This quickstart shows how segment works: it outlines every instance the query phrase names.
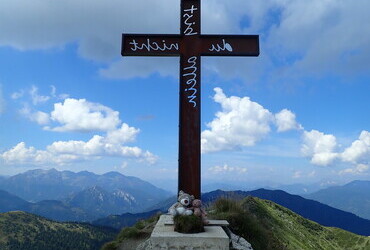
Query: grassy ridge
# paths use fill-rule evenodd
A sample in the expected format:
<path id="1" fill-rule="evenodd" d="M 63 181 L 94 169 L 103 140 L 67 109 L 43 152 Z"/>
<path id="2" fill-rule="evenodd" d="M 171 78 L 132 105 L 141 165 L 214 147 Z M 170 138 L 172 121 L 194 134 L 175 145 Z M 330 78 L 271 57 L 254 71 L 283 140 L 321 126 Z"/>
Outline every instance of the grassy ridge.
<path id="1" fill-rule="evenodd" d="M 270 201 L 252 197 L 248 197 L 239 202 L 230 200 L 222 199 L 215 202 L 212 215 L 215 218 L 228 220 L 230 224 L 230 228 L 237 234 L 248 240 L 252 245 L 255 250 L 264 249 L 287 249 L 291 250 L 304 249 L 347 249 L 370 249 L 370 238 L 361 236 L 336 228 L 328 228 L 306 219 L 296 214 L 290 210 Z"/>
<path id="2" fill-rule="evenodd" d="M 158 220 L 160 215 L 158 214 L 148 219 L 139 221 L 131 227 L 127 227 L 123 228 L 113 241 L 106 243 L 102 248 L 102 250 L 130 249 L 136 249 L 137 246 L 147 240 L 150 236 Z"/>
<path id="3" fill-rule="evenodd" d="M 112 229 L 96 227 L 88 224 L 74 223 L 62 223 L 56 222 L 34 215 L 17 211 L 17 212 L 0 213 L 0 249 L 3 250 L 29 249 L 27 250 L 38 249 L 51 249 L 55 250 L 64 249 L 99 249 L 104 243 L 113 239 L 117 232 Z"/>

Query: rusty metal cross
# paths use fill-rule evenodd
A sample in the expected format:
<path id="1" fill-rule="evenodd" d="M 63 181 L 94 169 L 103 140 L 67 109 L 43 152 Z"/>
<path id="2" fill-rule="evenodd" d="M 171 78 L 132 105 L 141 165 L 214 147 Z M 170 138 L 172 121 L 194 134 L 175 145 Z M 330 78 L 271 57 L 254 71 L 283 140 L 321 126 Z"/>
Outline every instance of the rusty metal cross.
<path id="1" fill-rule="evenodd" d="M 201 101 L 201 56 L 259 56 L 259 39 L 258 35 L 201 35 L 201 7 L 200 0 L 181 0 L 181 34 L 173 35 L 162 35 L 122 34 L 122 56 L 180 56 L 180 98 L 179 139 L 179 150 L 178 189 L 188 193 L 193 194 L 196 198 L 200 198 L 201 192 L 201 119 L 200 115 Z"/>

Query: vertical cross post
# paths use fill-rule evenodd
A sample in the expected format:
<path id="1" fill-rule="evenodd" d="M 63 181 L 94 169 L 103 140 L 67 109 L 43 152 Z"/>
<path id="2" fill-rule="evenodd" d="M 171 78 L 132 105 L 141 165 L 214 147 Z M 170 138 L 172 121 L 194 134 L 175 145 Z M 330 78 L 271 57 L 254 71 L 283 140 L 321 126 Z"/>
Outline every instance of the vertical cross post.
<path id="1" fill-rule="evenodd" d="M 181 0 L 181 34 L 185 45 L 182 54 L 180 58 L 180 107 L 179 132 L 179 145 L 178 190 L 182 190 L 187 193 L 191 194 L 200 199 L 201 191 L 201 118 L 201 88 L 201 74 L 200 41 L 196 38 L 201 34 L 200 11 L 200 0 Z"/>
<path id="2" fill-rule="evenodd" d="M 201 192 L 201 119 L 200 115 L 201 111 L 201 56 L 259 56 L 259 37 L 256 35 L 201 35 L 201 7 L 200 0 L 181 0 L 181 32 L 177 35 L 144 35 L 122 34 L 122 56 L 180 56 L 180 95 L 179 102 L 180 106 L 179 121 L 179 148 L 178 189 L 193 195 L 197 198 L 200 198 Z"/>

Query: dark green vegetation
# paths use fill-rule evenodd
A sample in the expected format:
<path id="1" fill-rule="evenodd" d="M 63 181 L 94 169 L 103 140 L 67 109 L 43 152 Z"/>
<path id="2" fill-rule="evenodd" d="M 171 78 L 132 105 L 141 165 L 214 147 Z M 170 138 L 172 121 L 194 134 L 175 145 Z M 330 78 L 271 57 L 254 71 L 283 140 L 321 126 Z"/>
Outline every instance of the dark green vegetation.
<path id="1" fill-rule="evenodd" d="M 332 187 L 318 191 L 304 197 L 315 200 L 339 209 L 353 213 L 359 216 L 370 220 L 370 181 L 354 181 L 343 186 Z"/>
<path id="2" fill-rule="evenodd" d="M 239 201 L 224 199 L 217 200 L 212 207 L 212 211 L 211 217 L 219 219 L 226 219 L 230 224 L 230 229 L 235 233 L 243 237 L 250 242 L 255 250 L 278 249 L 296 250 L 299 249 L 310 249 L 314 250 L 319 249 L 329 249 L 336 250 L 341 249 L 345 250 L 350 249 L 370 249 L 370 238 L 361 236 L 336 228 L 325 227 L 306 219 L 283 207 L 273 202 L 249 196 Z"/>
<path id="3" fill-rule="evenodd" d="M 202 218 L 194 215 L 175 215 L 174 218 L 174 225 L 175 229 L 173 229 L 177 232 L 184 233 L 197 233 L 204 232 L 204 226 L 202 220 Z"/>
<path id="4" fill-rule="evenodd" d="M 72 223 L 61 223 L 48 220 L 44 218 L 23 212 L 10 212 L 0 214 L 0 250 L 10 250 L 25 249 L 29 250 L 36 249 L 51 249 L 55 250 L 74 249 L 100 249 L 103 244 L 113 239 L 118 231 L 112 230 L 114 229 L 93 226 L 88 224 Z"/>
<path id="5" fill-rule="evenodd" d="M 103 246 L 102 250 L 114 250 L 119 248 L 122 249 L 135 249 L 137 245 L 143 242 L 149 238 L 155 226 L 155 225 L 159 218 L 159 214 L 157 215 L 145 220 L 141 220 L 131 227 L 123 228 L 117 236 L 115 240 L 107 243 Z"/>

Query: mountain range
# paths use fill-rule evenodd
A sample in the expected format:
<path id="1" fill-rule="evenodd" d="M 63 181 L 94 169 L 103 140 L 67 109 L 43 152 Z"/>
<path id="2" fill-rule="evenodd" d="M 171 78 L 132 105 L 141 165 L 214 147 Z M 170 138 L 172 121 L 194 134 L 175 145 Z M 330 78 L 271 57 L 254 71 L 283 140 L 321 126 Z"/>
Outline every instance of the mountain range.
<path id="1" fill-rule="evenodd" d="M 210 192 L 219 189 L 226 191 L 240 190 L 249 191 L 258 189 L 262 188 L 270 190 L 282 190 L 291 194 L 303 195 L 307 195 L 318 191 L 336 185 L 332 182 L 327 182 L 323 181 L 312 183 L 303 183 L 283 184 L 275 182 L 251 181 L 246 182 L 244 181 L 239 181 L 227 182 L 204 181 L 202 184 L 202 193 Z M 175 188 L 171 189 L 174 190 Z"/>
<path id="2" fill-rule="evenodd" d="M 312 193 L 320 190 L 326 187 L 322 185 L 324 184 L 317 184 L 319 183 L 311 184 L 302 184 L 297 183 L 297 184 L 282 185 L 270 186 L 263 187 L 264 189 L 275 190 L 281 190 L 291 194 L 300 195 L 304 195 Z"/>
<path id="3" fill-rule="evenodd" d="M 97 224 L 110 226 L 115 224 L 115 227 L 128 225 L 127 220 L 131 223 L 145 215 L 134 215 L 141 212 L 159 210 L 166 212 L 168 208 L 176 201 L 176 197 L 165 191 L 135 177 L 128 177 L 116 172 L 111 172 L 99 175 L 85 171 L 77 173 L 52 169 L 50 170 L 33 170 L 10 177 L 0 179 L 0 187 L 5 190 L 0 190 L 0 212 L 19 210 L 35 214 L 59 221 L 101 221 Z M 370 235 L 370 222 L 351 213 L 345 212 L 323 204 L 332 202 L 338 208 L 360 214 L 360 210 L 365 213 L 370 211 L 369 206 L 369 182 L 363 181 L 356 181 L 340 187 L 332 187 L 312 194 L 312 199 L 320 200 L 322 203 L 278 190 L 259 189 L 254 191 L 224 191 L 218 190 L 203 194 L 202 199 L 204 203 L 212 202 L 221 197 L 232 197 L 240 200 L 248 196 L 252 196 L 273 201 L 307 218 L 326 226 L 335 226 L 356 233 L 364 235 Z"/>
<path id="4" fill-rule="evenodd" d="M 341 186 L 330 187 L 305 196 L 305 198 L 312 199 L 336 208 L 353 213 L 359 216 L 370 220 L 370 181 L 361 181 L 357 180 L 349 183 L 345 185 Z"/>
<path id="5" fill-rule="evenodd" d="M 46 200 L 34 203 L 29 202 L 22 199 L 15 195 L 11 194 L 6 191 L 0 190 L 0 213 L 3 213 L 11 211 L 22 211 L 42 216 L 46 218 L 55 220 L 60 221 L 90 221 L 99 218 L 92 214 L 80 208 L 74 207 L 69 206 L 61 201 L 51 200 Z"/>
<path id="6" fill-rule="evenodd" d="M 76 173 L 69 171 L 59 171 L 55 169 L 45 170 L 37 169 L 6 178 L 0 180 L 0 189 L 15 195 L 24 200 L 29 202 L 36 203 L 46 200 L 53 200 L 61 201 L 65 204 L 71 207 L 78 207 L 98 216 L 105 216 L 109 214 L 115 214 L 129 212 L 137 212 L 153 205 L 171 195 L 170 193 L 136 177 L 126 176 L 116 172 L 110 172 L 102 175 L 98 175 L 90 172 L 84 171 Z"/>

